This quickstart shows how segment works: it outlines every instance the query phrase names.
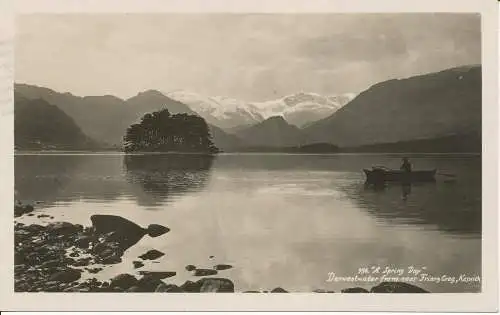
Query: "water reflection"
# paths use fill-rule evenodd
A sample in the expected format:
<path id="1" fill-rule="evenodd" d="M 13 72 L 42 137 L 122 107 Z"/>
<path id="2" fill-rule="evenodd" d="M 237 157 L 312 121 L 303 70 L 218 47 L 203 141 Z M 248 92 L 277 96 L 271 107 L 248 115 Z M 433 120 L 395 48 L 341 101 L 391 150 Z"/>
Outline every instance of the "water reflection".
<path id="1" fill-rule="evenodd" d="M 213 162 L 213 157 L 208 156 L 171 154 L 173 155 L 128 155 L 124 157 L 124 165 L 127 181 L 133 184 L 140 186 L 147 195 L 145 196 L 136 195 L 140 204 L 144 205 L 153 206 L 164 203 L 169 198 L 185 194 L 191 192 L 195 192 L 199 191 L 205 187 L 210 177 L 210 172 Z"/>
<path id="2" fill-rule="evenodd" d="M 382 186 L 362 185 L 354 183 L 343 189 L 347 196 L 372 215 L 395 224 L 404 224 L 421 225 L 425 228 L 433 227 L 438 230 L 457 235 L 481 235 L 481 202 L 480 197 L 472 197 L 477 195 L 470 193 L 468 186 L 442 182 L 434 183 L 406 184 L 396 183 L 386 184 Z"/>
<path id="3" fill-rule="evenodd" d="M 42 201 L 48 205 L 60 199 L 60 195 L 63 194 L 67 186 L 71 181 L 75 173 L 85 158 L 86 157 L 80 156 L 34 155 L 20 155 L 15 158 L 14 164 L 15 172 L 15 198 L 20 200 L 29 202 L 36 201 Z"/>

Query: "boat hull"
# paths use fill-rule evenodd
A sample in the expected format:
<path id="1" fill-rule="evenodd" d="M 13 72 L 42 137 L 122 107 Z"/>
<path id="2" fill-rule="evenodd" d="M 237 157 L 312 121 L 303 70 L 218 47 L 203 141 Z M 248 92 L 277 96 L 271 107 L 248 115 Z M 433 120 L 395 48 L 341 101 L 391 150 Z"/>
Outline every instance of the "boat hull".
<path id="1" fill-rule="evenodd" d="M 431 182 L 435 181 L 436 170 L 415 171 L 409 172 L 398 170 L 393 170 L 371 169 L 373 170 L 364 169 L 364 174 L 365 172 L 367 182 L 377 183 L 384 182 L 402 182 L 406 183 L 419 182 Z"/>

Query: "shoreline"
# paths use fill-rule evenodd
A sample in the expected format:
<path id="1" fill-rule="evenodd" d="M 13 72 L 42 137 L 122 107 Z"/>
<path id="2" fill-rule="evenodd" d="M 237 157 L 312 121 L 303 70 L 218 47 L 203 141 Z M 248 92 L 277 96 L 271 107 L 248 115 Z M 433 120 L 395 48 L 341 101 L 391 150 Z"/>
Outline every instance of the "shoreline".
<path id="1" fill-rule="evenodd" d="M 147 228 L 143 228 L 128 220 L 118 216 L 95 215 L 91 217 L 92 226 L 88 227 L 67 222 L 52 222 L 45 226 L 34 224 L 26 225 L 15 221 L 15 265 L 14 270 L 15 292 L 187 292 L 191 293 L 202 292 L 278 293 L 287 293 L 286 288 L 277 287 L 261 291 L 235 291 L 235 285 L 232 280 L 222 277 L 219 273 L 234 267 L 226 264 L 219 264 L 210 269 L 198 268 L 194 265 L 187 265 L 182 272 L 189 271 L 196 277 L 200 277 L 198 281 L 187 281 L 181 285 L 169 283 L 168 278 L 176 275 L 178 271 L 139 271 L 139 278 L 129 273 L 118 274 L 107 280 L 101 281 L 90 275 L 97 274 L 108 265 L 121 263 L 124 252 L 148 233 L 153 238 L 171 231 L 166 227 L 152 224 Z M 403 282 L 382 282 L 369 288 L 355 287 L 347 287 L 336 293 L 429 293 L 422 288 Z M 155 260 L 165 254 L 156 250 L 150 250 L 129 263 L 135 270 L 140 269 L 146 260 Z M 34 206 L 17 204 L 15 208 L 15 217 L 33 216 Z M 320 293 L 334 293 L 336 292 L 320 289 L 311 292 Z M 91 276 L 82 281 L 83 274 Z M 42 216 L 52 218 L 48 215 Z"/>

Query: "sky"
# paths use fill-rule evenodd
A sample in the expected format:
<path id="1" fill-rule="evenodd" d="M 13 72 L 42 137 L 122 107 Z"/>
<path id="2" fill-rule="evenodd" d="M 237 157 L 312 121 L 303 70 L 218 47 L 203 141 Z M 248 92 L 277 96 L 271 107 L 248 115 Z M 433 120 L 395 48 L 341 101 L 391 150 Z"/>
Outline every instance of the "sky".
<path id="1" fill-rule="evenodd" d="M 208 96 L 224 96 L 250 101 L 264 101 L 303 91 L 329 95 L 360 92 L 381 81 L 438 71 L 456 66 L 481 63 L 481 35 L 479 14 L 441 14 L 421 13 L 377 14 L 161 14 L 35 14 L 18 16 L 16 23 L 15 64 L 15 82 L 30 83 L 81 96 L 110 94 L 123 98 L 131 97 L 144 90 L 155 89 L 164 92 L 182 89 Z"/>

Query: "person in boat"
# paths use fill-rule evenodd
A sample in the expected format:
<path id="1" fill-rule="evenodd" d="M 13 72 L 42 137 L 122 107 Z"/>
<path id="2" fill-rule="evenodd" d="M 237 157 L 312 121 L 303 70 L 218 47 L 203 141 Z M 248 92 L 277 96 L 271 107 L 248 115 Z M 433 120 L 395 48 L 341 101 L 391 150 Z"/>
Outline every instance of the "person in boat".
<path id="1" fill-rule="evenodd" d="M 400 168 L 402 170 L 407 172 L 411 172 L 412 171 L 412 167 L 411 162 L 410 164 L 408 157 L 407 159 L 406 157 L 402 159 L 402 164 Z"/>

